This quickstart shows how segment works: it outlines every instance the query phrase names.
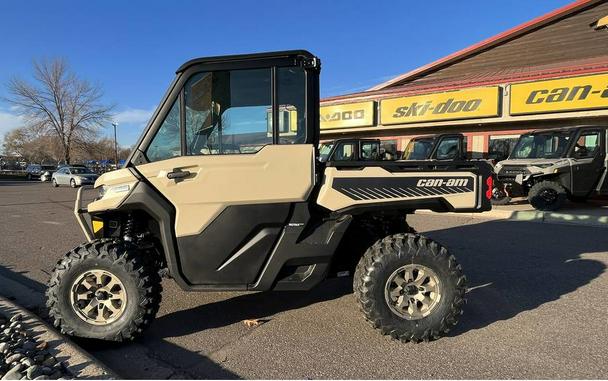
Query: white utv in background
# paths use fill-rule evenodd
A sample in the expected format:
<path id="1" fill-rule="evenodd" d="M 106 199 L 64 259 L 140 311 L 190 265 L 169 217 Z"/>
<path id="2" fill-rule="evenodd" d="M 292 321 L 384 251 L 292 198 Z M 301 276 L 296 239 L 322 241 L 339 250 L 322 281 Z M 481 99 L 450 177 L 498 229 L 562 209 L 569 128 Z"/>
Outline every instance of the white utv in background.
<path id="1" fill-rule="evenodd" d="M 122 169 L 104 174 L 95 182 L 98 198 L 82 208 L 80 188 L 74 211 L 88 241 L 70 251 L 57 264 L 47 289 L 47 307 L 55 325 L 69 335 L 119 341 L 136 337 L 153 321 L 161 299 L 160 273 L 170 276 L 185 291 L 250 290 L 308 290 L 333 274 L 354 271 L 353 290 L 365 318 L 382 333 L 404 341 L 430 340 L 442 336 L 459 321 L 465 301 L 466 280 L 459 265 L 445 247 L 410 230 L 405 216 L 419 208 L 445 212 L 483 212 L 491 209 L 492 168 L 485 162 L 450 161 L 439 166 L 429 161 L 402 162 L 365 160 L 319 162 L 319 59 L 305 50 L 205 58 L 191 60 L 178 69 L 176 77 Z M 289 124 L 283 116 L 280 110 L 289 110 Z"/>
<path id="2" fill-rule="evenodd" d="M 535 209 L 546 211 L 559 209 L 567 199 L 574 201 L 583 201 L 594 195 L 608 195 L 607 162 L 607 126 L 597 126 L 591 125 L 536 131 L 522 135 L 507 160 L 499 162 L 495 167 L 497 178 L 493 192 L 493 202 L 498 204 L 506 203 L 513 197 L 527 197 L 530 203 Z"/>

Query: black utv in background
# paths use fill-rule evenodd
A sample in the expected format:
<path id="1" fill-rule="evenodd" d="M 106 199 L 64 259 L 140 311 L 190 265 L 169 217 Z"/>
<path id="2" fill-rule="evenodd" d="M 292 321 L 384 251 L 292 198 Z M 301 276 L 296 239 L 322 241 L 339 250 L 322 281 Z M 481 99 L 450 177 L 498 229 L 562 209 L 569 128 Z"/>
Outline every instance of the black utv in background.
<path id="1" fill-rule="evenodd" d="M 346 138 L 348 139 L 339 139 L 325 142 L 320 145 L 319 154 L 319 161 L 323 162 L 346 161 L 366 161 L 391 160 L 391 154 L 382 149 L 380 140 L 373 139 Z"/>
<path id="2" fill-rule="evenodd" d="M 580 126 L 575 127 L 535 131 L 521 136 L 508 159 L 498 163 L 495 167 L 497 178 L 493 192 L 494 204 L 507 203 L 511 197 L 527 197 L 531 205 L 538 210 L 555 210 L 560 208 L 567 199 L 574 201 L 583 201 L 594 195 L 608 194 L 606 139 L 608 126 Z"/>
<path id="3" fill-rule="evenodd" d="M 424 136 L 412 138 L 407 145 L 402 156 L 401 160 L 466 160 L 466 149 L 464 136 L 461 134 L 438 134 L 436 135 Z"/>

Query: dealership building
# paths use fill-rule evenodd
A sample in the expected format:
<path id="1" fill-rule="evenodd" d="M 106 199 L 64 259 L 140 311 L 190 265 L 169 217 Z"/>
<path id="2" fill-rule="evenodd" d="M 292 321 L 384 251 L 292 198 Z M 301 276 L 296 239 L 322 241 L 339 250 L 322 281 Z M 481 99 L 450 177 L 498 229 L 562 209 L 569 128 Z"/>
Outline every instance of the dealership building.
<path id="1" fill-rule="evenodd" d="M 495 157 L 508 147 L 512 148 L 518 136 L 531 130 L 589 124 L 608 125 L 608 0 L 581 0 L 542 16 L 378 85 L 367 91 L 322 99 L 321 107 L 321 140 L 352 137 L 381 139 L 386 149 L 393 152 L 402 151 L 411 137 L 441 133 L 463 133 L 466 137 L 467 149 L 473 157 Z"/>

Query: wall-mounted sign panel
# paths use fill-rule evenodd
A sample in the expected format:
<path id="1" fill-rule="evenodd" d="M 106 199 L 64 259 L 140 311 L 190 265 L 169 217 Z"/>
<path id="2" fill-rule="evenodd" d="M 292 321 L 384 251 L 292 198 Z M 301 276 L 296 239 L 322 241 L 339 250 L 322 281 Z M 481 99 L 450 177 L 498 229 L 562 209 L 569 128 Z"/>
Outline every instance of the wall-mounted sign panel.
<path id="1" fill-rule="evenodd" d="M 511 85 L 510 96 L 510 115 L 555 112 L 608 108 L 608 74 L 576 77 L 517 84 Z"/>
<path id="2" fill-rule="evenodd" d="M 499 86 L 459 90 L 448 92 L 387 99 L 382 100 L 380 104 L 380 121 L 382 125 L 400 124 L 444 120 L 468 119 L 473 118 L 494 117 L 499 115 L 500 96 L 500 90 Z"/>
<path id="3" fill-rule="evenodd" d="M 368 101 L 366 102 L 348 103 L 344 104 L 325 106 L 320 107 L 320 130 L 357 127 L 367 127 L 375 125 L 375 101 Z"/>

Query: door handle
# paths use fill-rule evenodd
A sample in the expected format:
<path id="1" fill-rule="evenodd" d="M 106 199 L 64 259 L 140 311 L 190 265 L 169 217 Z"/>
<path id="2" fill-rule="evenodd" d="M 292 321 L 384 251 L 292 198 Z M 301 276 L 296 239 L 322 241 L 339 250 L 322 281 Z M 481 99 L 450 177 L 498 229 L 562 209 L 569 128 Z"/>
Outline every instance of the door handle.
<path id="1" fill-rule="evenodd" d="M 174 170 L 171 172 L 167 173 L 167 178 L 170 179 L 176 180 L 185 178 L 190 176 L 192 174 L 188 171 Z"/>

